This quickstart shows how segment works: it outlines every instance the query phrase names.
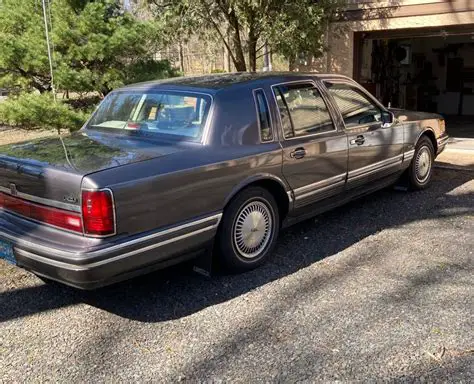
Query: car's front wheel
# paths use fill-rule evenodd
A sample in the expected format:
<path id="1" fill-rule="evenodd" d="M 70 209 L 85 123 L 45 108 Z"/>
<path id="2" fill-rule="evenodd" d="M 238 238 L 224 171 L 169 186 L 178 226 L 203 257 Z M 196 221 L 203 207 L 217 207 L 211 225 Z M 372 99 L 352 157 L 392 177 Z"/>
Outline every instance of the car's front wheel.
<path id="1" fill-rule="evenodd" d="M 408 174 L 411 188 L 417 190 L 426 188 L 431 180 L 433 170 L 434 158 L 435 158 L 433 145 L 431 141 L 428 137 L 422 137 L 416 145 L 414 157 L 410 166 Z"/>
<path id="2" fill-rule="evenodd" d="M 237 194 L 226 208 L 218 233 L 216 245 L 220 260 L 226 269 L 233 272 L 239 272 L 252 269 L 264 263 L 270 256 L 275 246 L 280 228 L 280 221 L 278 207 L 274 197 L 268 190 L 260 187 L 250 187 Z"/>

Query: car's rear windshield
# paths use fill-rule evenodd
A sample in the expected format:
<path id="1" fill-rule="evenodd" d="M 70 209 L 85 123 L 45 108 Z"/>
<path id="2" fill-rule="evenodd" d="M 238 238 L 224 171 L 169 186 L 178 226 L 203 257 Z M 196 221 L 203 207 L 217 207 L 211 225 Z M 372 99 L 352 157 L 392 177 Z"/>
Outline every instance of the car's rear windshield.
<path id="1" fill-rule="evenodd" d="M 111 129 L 128 133 L 132 131 L 149 135 L 165 136 L 182 140 L 197 141 L 201 140 L 211 104 L 211 97 L 207 95 L 183 92 L 167 91 L 140 92 L 136 91 L 118 91 L 110 94 L 105 98 L 89 122 L 87 128 L 98 129 Z"/>

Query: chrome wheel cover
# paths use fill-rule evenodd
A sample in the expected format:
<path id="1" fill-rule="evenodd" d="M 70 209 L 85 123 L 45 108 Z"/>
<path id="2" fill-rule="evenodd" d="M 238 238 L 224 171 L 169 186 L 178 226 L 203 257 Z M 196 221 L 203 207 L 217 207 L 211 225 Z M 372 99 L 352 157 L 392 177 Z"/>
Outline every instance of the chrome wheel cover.
<path id="1" fill-rule="evenodd" d="M 268 205 L 261 201 L 255 200 L 244 205 L 238 214 L 233 227 L 233 236 L 234 246 L 241 257 L 248 259 L 252 259 L 258 257 L 266 247 L 271 239 L 273 227 L 273 217 Z"/>
<path id="2" fill-rule="evenodd" d="M 423 183 L 429 178 L 432 165 L 432 157 L 431 152 L 427 146 L 421 147 L 416 156 L 415 163 L 415 172 L 416 178 L 418 182 Z"/>

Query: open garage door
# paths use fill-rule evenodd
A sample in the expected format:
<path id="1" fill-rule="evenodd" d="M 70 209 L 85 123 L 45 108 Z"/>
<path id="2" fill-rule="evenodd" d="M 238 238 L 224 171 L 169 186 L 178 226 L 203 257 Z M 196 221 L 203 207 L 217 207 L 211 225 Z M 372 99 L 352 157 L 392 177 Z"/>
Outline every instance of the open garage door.
<path id="1" fill-rule="evenodd" d="M 474 25 L 446 27 L 370 32 L 357 34 L 355 40 L 354 77 L 381 101 L 386 105 L 408 109 L 440 113 L 446 117 L 449 135 L 460 137 L 474 137 Z"/>

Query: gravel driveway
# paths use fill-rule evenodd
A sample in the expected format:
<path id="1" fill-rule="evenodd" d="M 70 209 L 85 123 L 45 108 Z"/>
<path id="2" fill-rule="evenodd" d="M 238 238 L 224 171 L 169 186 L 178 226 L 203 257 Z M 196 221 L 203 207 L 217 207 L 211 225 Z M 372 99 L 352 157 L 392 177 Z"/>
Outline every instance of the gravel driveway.
<path id="1" fill-rule="evenodd" d="M 474 378 L 473 358 L 474 172 L 437 169 L 432 187 L 428 191 L 408 193 L 385 190 L 291 228 L 283 233 L 272 262 L 256 271 L 236 276 L 220 276 L 208 279 L 192 273 L 185 265 L 97 291 L 86 293 L 56 285 L 48 286 L 29 273 L 0 262 L 0 381 L 120 382 L 127 381 L 216 381 L 220 382 L 364 380 L 443 381 L 472 382 Z"/>

